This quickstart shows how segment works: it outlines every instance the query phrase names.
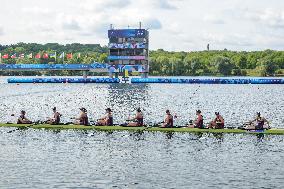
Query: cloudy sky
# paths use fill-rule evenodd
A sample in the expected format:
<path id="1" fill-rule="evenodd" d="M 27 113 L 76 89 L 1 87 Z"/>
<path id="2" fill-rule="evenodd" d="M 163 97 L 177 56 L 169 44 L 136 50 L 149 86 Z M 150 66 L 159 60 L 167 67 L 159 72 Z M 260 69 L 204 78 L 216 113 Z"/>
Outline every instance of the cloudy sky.
<path id="1" fill-rule="evenodd" d="M 102 45 L 107 45 L 107 30 L 112 22 L 115 28 L 138 27 L 138 22 L 142 21 L 143 27 L 149 28 L 151 37 L 150 45 L 151 49 L 156 49 L 160 48 L 177 51 L 181 50 L 186 51 L 204 50 L 209 42 L 212 49 L 249 50 L 260 50 L 267 49 L 284 50 L 284 0 L 47 0 L 0 0 L 0 44 L 8 44 L 20 42 L 33 42 L 40 43 L 55 42 L 64 44 L 69 43 L 99 43 Z"/>

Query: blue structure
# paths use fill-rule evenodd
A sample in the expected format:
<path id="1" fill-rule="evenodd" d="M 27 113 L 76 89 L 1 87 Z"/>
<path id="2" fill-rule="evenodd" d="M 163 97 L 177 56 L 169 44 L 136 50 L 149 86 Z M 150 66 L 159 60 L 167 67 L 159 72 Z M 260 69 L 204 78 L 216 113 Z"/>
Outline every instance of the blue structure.
<path id="1" fill-rule="evenodd" d="M 178 83 L 183 84 L 181 83 L 194 84 L 284 84 L 284 79 L 264 78 L 239 78 L 241 79 L 235 78 L 192 78 L 188 79 L 172 78 L 132 78 L 130 83 Z"/>
<path id="2" fill-rule="evenodd" d="M 136 72 L 141 73 L 143 77 L 147 77 L 149 70 L 149 31 L 141 28 L 141 22 L 139 28 L 140 29 L 114 29 L 111 25 L 108 31 L 109 44 L 108 45 L 109 49 L 108 64 L 113 68 L 110 74 L 111 78 L 115 73 L 115 77 L 118 77 L 120 73 L 123 73 L 125 69 L 124 68 L 132 66 L 132 68 L 127 70 L 130 74 Z"/>
<path id="3" fill-rule="evenodd" d="M 92 63 L 94 64 L 0 64 L 0 70 L 8 70 L 17 71 L 34 70 L 32 71 L 41 70 L 84 70 L 88 71 L 91 70 L 95 70 L 102 69 L 106 71 L 104 72 L 108 72 L 108 68 L 109 68 L 108 64 L 96 63 Z"/>
<path id="4" fill-rule="evenodd" d="M 9 78 L 8 81 L 8 83 L 118 83 L 121 81 L 117 78 Z"/>

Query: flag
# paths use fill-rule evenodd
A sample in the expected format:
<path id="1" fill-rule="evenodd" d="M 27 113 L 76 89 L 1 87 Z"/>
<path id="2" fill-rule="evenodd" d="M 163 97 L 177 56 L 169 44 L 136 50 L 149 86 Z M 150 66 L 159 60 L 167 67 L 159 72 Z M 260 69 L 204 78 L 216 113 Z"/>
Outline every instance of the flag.
<path id="1" fill-rule="evenodd" d="M 59 58 L 64 58 L 64 52 L 60 54 L 62 55 L 59 56 Z"/>
<path id="2" fill-rule="evenodd" d="M 12 60 L 13 59 L 17 58 L 16 52 L 15 54 L 11 55 Z"/>
<path id="3" fill-rule="evenodd" d="M 25 55 L 24 54 L 20 54 L 19 57 L 20 59 L 21 57 L 21 59 L 25 57 Z"/>
<path id="4" fill-rule="evenodd" d="M 50 59 L 51 58 L 54 58 L 56 61 L 56 52 L 52 54 L 49 54 Z"/>
<path id="5" fill-rule="evenodd" d="M 41 58 L 41 54 L 39 53 L 35 55 L 35 58 L 40 59 Z"/>
<path id="6" fill-rule="evenodd" d="M 28 58 L 33 58 L 32 53 L 31 53 L 26 56 Z"/>
<path id="7" fill-rule="evenodd" d="M 70 54 L 66 54 L 67 58 L 68 59 L 72 59 L 73 57 L 72 53 L 68 53 Z"/>
<path id="8" fill-rule="evenodd" d="M 49 57 L 48 53 L 44 53 L 43 56 L 44 59 L 48 59 Z"/>
<path id="9" fill-rule="evenodd" d="M 9 55 L 7 54 L 5 54 L 1 57 L 4 59 L 8 59 L 9 57 Z"/>

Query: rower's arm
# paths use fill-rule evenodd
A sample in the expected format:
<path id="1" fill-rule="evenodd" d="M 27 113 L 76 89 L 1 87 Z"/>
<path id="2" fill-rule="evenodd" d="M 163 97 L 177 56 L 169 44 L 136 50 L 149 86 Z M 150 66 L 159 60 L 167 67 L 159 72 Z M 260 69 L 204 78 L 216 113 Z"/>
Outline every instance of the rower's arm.
<path id="1" fill-rule="evenodd" d="M 265 121 L 269 126 L 269 122 L 266 118 L 262 118 L 264 119 L 264 123 Z"/>
<path id="2" fill-rule="evenodd" d="M 222 124 L 224 123 L 224 119 L 221 115 L 220 119 Z"/>
<path id="3" fill-rule="evenodd" d="M 200 116 L 196 119 L 195 124 L 198 124 L 199 123 L 201 119 Z"/>
<path id="4" fill-rule="evenodd" d="M 166 116 L 165 121 L 165 123 L 169 123 L 169 116 Z"/>

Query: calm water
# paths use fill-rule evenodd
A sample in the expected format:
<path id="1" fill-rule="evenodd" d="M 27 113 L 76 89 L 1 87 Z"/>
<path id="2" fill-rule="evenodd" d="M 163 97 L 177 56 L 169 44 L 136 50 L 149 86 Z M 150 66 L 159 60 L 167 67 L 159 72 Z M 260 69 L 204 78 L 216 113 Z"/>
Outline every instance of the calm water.
<path id="1" fill-rule="evenodd" d="M 222 135 L 208 135 L 180 134 L 115 132 L 111 133 L 88 131 L 62 131 L 58 132 L 32 129 L 10 131 L 15 129 L 7 128 L 0 128 L 0 188 L 210 188 L 284 188 L 284 182 L 284 136 L 259 136 L 226 134 Z M 86 107 L 91 118 L 96 119 L 102 115 L 106 107 L 111 107 L 114 111 L 115 123 L 123 123 L 126 118 L 134 113 L 135 108 L 143 107 L 147 123 L 160 122 L 163 118 L 165 109 L 169 109 L 178 115 L 176 125 L 181 125 L 194 118 L 195 109 L 202 109 L 206 122 L 210 121 L 215 111 L 219 111 L 224 116 L 227 125 L 238 126 L 252 118 L 257 111 L 261 111 L 266 118 L 270 120 L 273 127 L 283 128 L 284 92 L 284 85 L 198 85 L 154 84 L 145 85 L 113 84 L 6 84 L 3 77 L 0 81 L 0 122 L 14 121 L 10 114 L 17 113 L 22 109 L 26 110 L 29 118 L 33 120 L 43 120 L 50 116 L 52 107 L 56 106 L 63 115 L 62 121 L 66 122 L 79 114 L 79 107 Z"/>

